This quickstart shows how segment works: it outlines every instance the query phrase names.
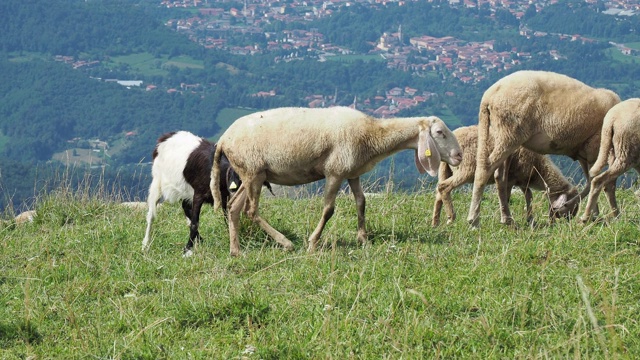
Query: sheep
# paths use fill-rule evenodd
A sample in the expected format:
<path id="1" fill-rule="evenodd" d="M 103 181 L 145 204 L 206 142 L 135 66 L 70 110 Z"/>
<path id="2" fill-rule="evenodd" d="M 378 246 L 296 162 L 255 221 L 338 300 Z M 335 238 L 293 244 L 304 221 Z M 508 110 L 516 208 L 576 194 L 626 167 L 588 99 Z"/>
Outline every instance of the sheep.
<path id="1" fill-rule="evenodd" d="M 510 163 L 508 177 L 508 184 L 504 186 L 496 179 L 501 207 L 501 223 L 509 225 L 514 224 L 509 209 L 509 199 L 512 187 L 517 185 L 525 195 L 527 222 L 530 226 L 534 225 L 531 204 L 532 196 L 531 189 L 546 191 L 549 197 L 551 219 L 558 214 L 551 211 L 558 204 L 566 202 L 566 198 L 571 198 L 578 195 L 577 189 L 571 185 L 556 166 L 548 157 L 525 149 L 521 147 L 505 160 Z M 477 132 L 477 125 L 458 128 L 453 131 L 463 151 L 463 160 L 458 166 L 453 168 L 443 161 L 440 165 L 432 221 L 432 226 L 438 226 L 440 222 L 440 216 L 443 204 L 448 217 L 447 224 L 452 223 L 456 216 L 451 197 L 451 192 L 464 184 L 473 183 L 476 166 Z M 580 205 L 576 203 L 570 215 L 575 216 Z M 490 178 L 488 183 L 493 183 L 494 179 Z"/>
<path id="2" fill-rule="evenodd" d="M 588 172 L 589 164 L 593 164 L 597 156 L 601 127 L 606 112 L 621 100 L 618 95 L 608 89 L 595 89 L 575 79 L 557 73 L 540 71 L 518 71 L 499 80 L 485 91 L 480 104 L 479 117 L 477 162 L 471 203 L 467 220 L 474 228 L 479 226 L 480 205 L 485 185 L 496 169 L 498 178 L 504 179 L 509 172 L 509 164 L 504 161 L 520 146 L 541 154 L 553 154 L 566 155 L 579 162 L 588 180 L 590 180 Z M 589 181 L 581 194 L 563 204 L 553 204 L 559 207 L 553 210 L 564 214 L 572 210 L 577 202 L 589 192 Z M 490 154 L 489 137 L 493 137 L 494 145 Z"/>
<path id="3" fill-rule="evenodd" d="M 230 255 L 237 256 L 240 252 L 237 232 L 240 214 L 242 210 L 269 235 L 288 251 L 294 246 L 285 236 L 272 227 L 259 215 L 258 208 L 260 185 L 264 180 L 281 185 L 300 185 L 326 178 L 324 190 L 324 206 L 320 221 L 308 240 L 308 251 L 314 251 L 325 224 L 333 216 L 336 195 L 342 182 L 346 179 L 355 198 L 358 222 L 357 238 L 362 244 L 366 244 L 365 213 L 365 198 L 360 182 L 360 176 L 369 171 L 380 161 L 394 153 L 406 149 L 414 149 L 416 165 L 420 172 L 435 176 L 441 159 L 455 166 L 462 160 L 462 154 L 456 139 L 444 122 L 435 116 L 407 118 L 375 119 L 357 110 L 346 107 L 326 108 L 278 108 L 250 114 L 235 121 L 221 136 L 214 156 L 211 179 L 211 186 L 215 205 L 219 200 L 220 163 L 221 155 L 225 155 L 242 180 L 242 184 L 229 203 L 229 221 Z"/>
<path id="4" fill-rule="evenodd" d="M 149 205 L 145 202 L 123 202 L 118 204 L 118 205 L 122 207 L 131 209 L 135 211 L 140 210 L 147 210 Z"/>
<path id="5" fill-rule="evenodd" d="M 611 108 L 605 117 L 601 133 L 599 153 L 596 161 L 589 171 L 591 178 L 591 189 L 584 212 L 580 219 L 583 223 L 594 219 L 594 212 L 600 192 L 604 188 L 615 193 L 616 179 L 633 166 L 640 173 L 640 98 L 632 98 L 624 101 Z M 615 197 L 608 196 L 609 202 L 614 216 L 619 216 L 619 211 Z M 601 173 L 602 169 L 608 164 L 608 169 Z"/>
<path id="6" fill-rule="evenodd" d="M 147 251 L 149 247 L 150 234 L 153 221 L 157 214 L 157 205 L 161 198 L 170 203 L 182 200 L 182 207 L 190 228 L 189 239 L 184 249 L 184 256 L 192 256 L 194 241 L 199 241 L 201 237 L 198 230 L 200 213 L 203 203 L 213 203 L 213 197 L 209 187 L 212 158 L 216 145 L 187 131 L 165 133 L 158 140 L 153 153 L 152 180 L 149 190 L 147 202 L 148 211 L 146 232 L 142 244 L 142 250 Z M 219 190 L 222 194 L 218 201 L 226 215 L 227 203 L 232 193 L 236 191 L 241 184 L 240 179 L 224 157 L 219 164 L 225 176 L 219 184 Z"/>
<path id="7" fill-rule="evenodd" d="M 28 210 L 17 215 L 14 220 L 16 224 L 21 224 L 29 222 L 33 222 L 34 219 L 36 215 L 36 210 Z"/>

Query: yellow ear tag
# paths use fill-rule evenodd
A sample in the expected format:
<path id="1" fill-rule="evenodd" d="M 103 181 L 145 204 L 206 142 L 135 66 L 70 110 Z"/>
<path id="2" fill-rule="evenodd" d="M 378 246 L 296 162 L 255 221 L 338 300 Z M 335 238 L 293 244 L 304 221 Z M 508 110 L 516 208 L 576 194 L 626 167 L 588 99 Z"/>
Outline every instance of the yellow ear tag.
<path id="1" fill-rule="evenodd" d="M 235 182 L 233 182 L 229 185 L 229 189 L 233 190 L 237 189 L 238 186 L 237 185 Z"/>
<path id="2" fill-rule="evenodd" d="M 430 157 L 431 155 L 431 151 L 430 149 L 426 149 L 424 154 L 426 157 Z"/>

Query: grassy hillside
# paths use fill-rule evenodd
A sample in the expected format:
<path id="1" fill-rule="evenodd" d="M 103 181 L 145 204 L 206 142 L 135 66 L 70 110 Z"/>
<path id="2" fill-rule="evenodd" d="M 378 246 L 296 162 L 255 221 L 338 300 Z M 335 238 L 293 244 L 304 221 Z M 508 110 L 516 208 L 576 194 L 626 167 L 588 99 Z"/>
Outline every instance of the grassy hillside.
<path id="1" fill-rule="evenodd" d="M 294 241 L 296 250 L 286 253 L 246 220 L 241 234 L 243 255 L 230 259 L 225 222 L 207 206 L 202 217 L 202 233 L 207 237 L 192 258 L 183 259 L 180 254 L 188 233 L 179 204 L 161 206 L 149 253 L 140 253 L 146 213 L 120 207 L 108 196 L 61 190 L 38 200 L 36 221 L 23 225 L 5 224 L 0 227 L 0 359 L 47 358 L 181 359 L 186 358 L 254 359 L 351 358 L 633 358 L 640 354 L 640 284 L 639 239 L 640 201 L 631 190 L 619 191 L 622 218 L 605 223 L 582 225 L 564 220 L 551 227 L 543 217 L 547 204 L 538 193 L 534 204 L 540 228 L 511 230 L 498 225 L 495 194 L 488 193 L 482 211 L 482 230 L 470 230 L 464 221 L 470 194 L 458 193 L 454 197 L 461 220 L 433 230 L 427 223 L 433 201 L 432 188 L 413 195 L 394 193 L 368 199 L 367 213 L 371 244 L 363 248 L 355 244 L 356 216 L 351 196 L 339 196 L 336 213 L 324 232 L 325 249 L 311 255 L 305 251 L 306 240 L 320 216 L 321 199 L 314 196 L 295 199 L 263 195 L 262 215 Z M 522 195 L 514 195 L 514 217 L 523 225 Z"/>

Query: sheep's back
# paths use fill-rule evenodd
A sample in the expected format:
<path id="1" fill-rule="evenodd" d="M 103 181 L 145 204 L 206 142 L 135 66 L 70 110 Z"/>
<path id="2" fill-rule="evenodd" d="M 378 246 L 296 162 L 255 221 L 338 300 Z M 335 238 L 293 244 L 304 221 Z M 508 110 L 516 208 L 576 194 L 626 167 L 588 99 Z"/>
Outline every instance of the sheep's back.
<path id="1" fill-rule="evenodd" d="M 509 133 L 513 131 L 531 136 L 524 146 L 539 153 L 555 153 L 571 155 L 574 149 L 581 146 L 590 137 L 599 132 L 606 112 L 621 100 L 614 92 L 606 89 L 595 89 L 575 79 L 556 73 L 540 71 L 519 71 L 503 78 L 490 87 L 485 93 L 482 99 L 482 106 L 488 107 L 491 114 L 492 132 Z"/>
<path id="2" fill-rule="evenodd" d="M 223 135 L 218 143 L 236 170 L 240 172 L 256 173 L 260 171 L 267 171 L 269 181 L 279 184 L 287 185 L 310 182 L 323 178 L 327 171 L 339 171 L 338 168 L 352 161 L 357 143 L 354 139 L 358 137 L 369 118 L 359 111 L 347 108 L 338 107 L 321 109 L 293 108 L 279 108 L 251 114 L 236 120 Z"/>

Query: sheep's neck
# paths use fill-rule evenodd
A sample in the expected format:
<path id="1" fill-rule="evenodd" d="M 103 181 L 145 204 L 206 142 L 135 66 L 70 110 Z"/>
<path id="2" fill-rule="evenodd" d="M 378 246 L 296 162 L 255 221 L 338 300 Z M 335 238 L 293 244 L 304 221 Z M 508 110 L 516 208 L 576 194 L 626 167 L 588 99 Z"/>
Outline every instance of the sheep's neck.
<path id="1" fill-rule="evenodd" d="M 419 132 L 418 118 L 394 118 L 392 119 L 374 120 L 372 130 L 363 134 L 359 143 L 360 153 L 363 156 L 367 156 L 374 164 L 391 155 L 399 151 L 406 149 L 416 149 Z"/>

